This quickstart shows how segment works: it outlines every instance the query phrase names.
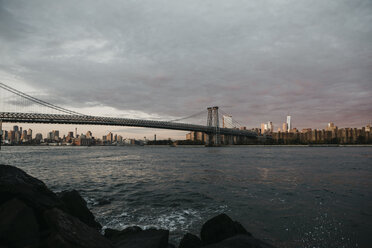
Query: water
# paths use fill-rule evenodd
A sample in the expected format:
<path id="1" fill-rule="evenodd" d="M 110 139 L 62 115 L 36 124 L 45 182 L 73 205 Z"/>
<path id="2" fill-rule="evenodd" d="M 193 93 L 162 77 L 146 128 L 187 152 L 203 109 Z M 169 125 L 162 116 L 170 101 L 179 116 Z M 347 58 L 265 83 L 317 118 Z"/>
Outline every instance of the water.
<path id="1" fill-rule="evenodd" d="M 202 223 L 214 215 L 224 212 L 240 222 L 257 237 L 282 247 L 368 247 L 372 242 L 372 147 L 225 147 L 221 148 L 165 147 L 2 147 L 0 154 L 0 163 L 14 165 L 42 180 L 54 191 L 77 189 L 87 201 L 90 208 L 103 226 L 121 229 L 134 224 L 145 228 L 152 227 L 165 228 L 171 231 L 171 239 L 175 244 L 186 231 L 198 234 Z"/>

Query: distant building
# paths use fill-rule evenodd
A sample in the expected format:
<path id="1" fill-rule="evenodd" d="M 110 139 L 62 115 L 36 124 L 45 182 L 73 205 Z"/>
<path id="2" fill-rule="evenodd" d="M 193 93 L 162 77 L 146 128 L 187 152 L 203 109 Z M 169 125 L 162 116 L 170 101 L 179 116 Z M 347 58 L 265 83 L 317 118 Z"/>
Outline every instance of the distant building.
<path id="1" fill-rule="evenodd" d="M 234 128 L 232 116 L 227 115 L 223 115 L 223 128 Z"/>
<path id="2" fill-rule="evenodd" d="M 109 143 L 113 143 L 113 135 L 110 131 L 106 136 L 106 141 Z"/>
<path id="3" fill-rule="evenodd" d="M 335 131 L 333 130 L 337 129 L 337 125 L 336 127 L 333 122 L 330 122 L 329 124 L 328 122 L 327 129 L 325 130 L 330 131 Z"/>
<path id="4" fill-rule="evenodd" d="M 268 121 L 267 127 L 267 131 L 270 133 L 274 132 L 274 127 L 272 122 L 270 121 Z"/>
<path id="5" fill-rule="evenodd" d="M 59 141 L 60 137 L 59 136 L 59 131 L 57 130 L 52 130 L 52 135 L 51 140 Z"/>
<path id="6" fill-rule="evenodd" d="M 92 132 L 91 131 L 87 131 L 86 136 L 86 138 L 89 138 L 87 139 L 92 138 Z"/>
<path id="7" fill-rule="evenodd" d="M 261 134 L 264 134 L 265 133 L 267 128 L 266 129 L 267 124 L 263 123 L 261 123 Z"/>
<path id="8" fill-rule="evenodd" d="M 288 124 L 287 123 L 283 123 L 282 130 L 283 132 L 287 132 L 288 130 Z"/>
<path id="9" fill-rule="evenodd" d="M 42 134 L 41 133 L 37 133 L 35 136 L 35 138 L 36 142 L 40 143 L 43 138 Z"/>
<path id="10" fill-rule="evenodd" d="M 27 138 L 28 140 L 32 140 L 32 129 L 29 128 L 27 131 Z"/>
<path id="11" fill-rule="evenodd" d="M 287 118 L 287 130 L 289 131 L 293 128 L 292 125 L 291 120 L 291 116 L 288 115 Z"/>

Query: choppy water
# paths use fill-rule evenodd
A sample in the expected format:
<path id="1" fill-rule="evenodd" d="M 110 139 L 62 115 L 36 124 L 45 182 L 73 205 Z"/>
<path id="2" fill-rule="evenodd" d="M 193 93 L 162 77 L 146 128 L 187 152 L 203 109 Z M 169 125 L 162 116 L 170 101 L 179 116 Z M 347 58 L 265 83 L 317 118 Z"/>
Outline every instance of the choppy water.
<path id="1" fill-rule="evenodd" d="M 42 180 L 54 191 L 77 189 L 83 196 L 98 219 L 105 227 L 118 228 L 134 225 L 165 228 L 171 230 L 171 240 L 176 243 L 184 232 L 199 233 L 201 224 L 209 218 L 219 213 L 224 212 L 241 222 L 254 235 L 280 247 L 369 247 L 372 243 L 372 147 L 225 147 L 221 148 L 165 147 L 2 147 L 0 154 L 0 163 L 14 165 Z"/>

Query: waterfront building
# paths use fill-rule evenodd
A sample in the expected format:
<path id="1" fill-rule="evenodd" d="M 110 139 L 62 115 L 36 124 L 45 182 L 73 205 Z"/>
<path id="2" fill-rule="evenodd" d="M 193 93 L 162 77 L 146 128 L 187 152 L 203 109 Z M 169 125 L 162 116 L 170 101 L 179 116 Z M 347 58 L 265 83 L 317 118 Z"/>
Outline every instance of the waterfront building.
<path id="1" fill-rule="evenodd" d="M 29 128 L 27 131 L 27 139 L 31 141 L 32 139 L 32 129 Z"/>
<path id="2" fill-rule="evenodd" d="M 223 115 L 223 128 L 234 128 L 232 116 L 228 115 Z"/>
<path id="3" fill-rule="evenodd" d="M 282 127 L 282 131 L 285 132 L 289 131 L 288 130 L 288 124 L 287 123 L 283 123 Z"/>
<path id="4" fill-rule="evenodd" d="M 51 137 L 51 140 L 59 141 L 60 137 L 59 136 L 59 131 L 57 130 L 52 130 L 52 133 L 50 139 Z"/>
<path id="5" fill-rule="evenodd" d="M 266 129 L 267 124 L 263 123 L 261 123 L 261 134 L 264 134 L 265 133 L 267 128 Z"/>
<path id="6" fill-rule="evenodd" d="M 287 118 L 287 128 L 289 131 L 293 128 L 292 125 L 291 120 L 291 116 L 288 115 Z"/>
<path id="7" fill-rule="evenodd" d="M 270 133 L 274 132 L 274 127 L 272 122 L 270 121 L 268 121 L 267 125 L 267 129 L 266 130 Z"/>
<path id="8" fill-rule="evenodd" d="M 35 136 L 36 143 L 37 142 L 42 142 L 40 141 L 44 138 L 43 137 L 41 133 L 37 133 Z"/>
<path id="9" fill-rule="evenodd" d="M 109 143 L 113 143 L 113 135 L 110 131 L 106 137 L 106 141 Z"/>
<path id="10" fill-rule="evenodd" d="M 92 138 L 92 132 L 91 131 L 87 131 L 86 136 L 86 138 Z"/>

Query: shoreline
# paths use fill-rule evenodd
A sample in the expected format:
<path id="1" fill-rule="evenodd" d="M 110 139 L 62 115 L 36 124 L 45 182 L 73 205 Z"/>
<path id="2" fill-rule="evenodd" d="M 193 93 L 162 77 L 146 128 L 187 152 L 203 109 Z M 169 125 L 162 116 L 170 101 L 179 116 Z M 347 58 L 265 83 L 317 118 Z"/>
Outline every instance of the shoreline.
<path id="1" fill-rule="evenodd" d="M 116 230 L 108 228 L 103 229 L 101 224 L 96 221 L 94 216 L 88 208 L 87 203 L 76 190 L 71 190 L 54 193 L 43 182 L 29 175 L 22 170 L 13 166 L 0 164 L 0 247 L 54 247 L 67 248 L 71 247 L 80 248 L 177 248 L 231 248 L 244 247 L 271 248 L 275 247 L 255 237 L 245 229 L 241 223 L 233 220 L 225 214 L 221 213 L 205 222 L 202 226 L 199 236 L 189 233 L 184 234 L 178 246 L 169 243 L 169 230 L 152 228 L 142 229 L 137 226 L 132 226 L 122 230 Z"/>

